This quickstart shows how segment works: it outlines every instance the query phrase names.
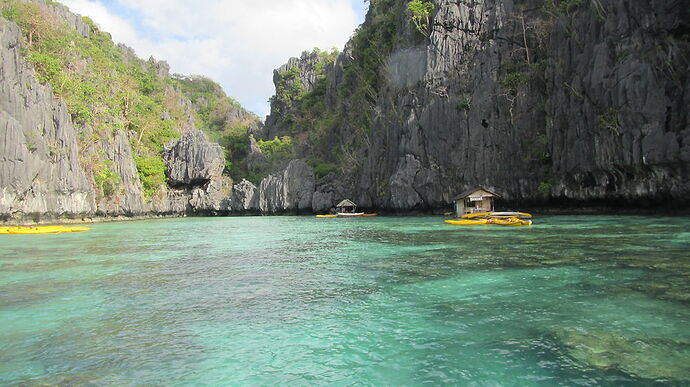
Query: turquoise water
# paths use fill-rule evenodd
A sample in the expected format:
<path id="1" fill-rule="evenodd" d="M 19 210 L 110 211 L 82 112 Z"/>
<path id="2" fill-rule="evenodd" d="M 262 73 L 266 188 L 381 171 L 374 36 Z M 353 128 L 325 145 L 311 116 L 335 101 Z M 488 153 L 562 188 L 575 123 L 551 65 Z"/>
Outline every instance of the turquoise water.
<path id="1" fill-rule="evenodd" d="M 464 227 L 446 225 L 437 217 L 404 218 L 326 219 L 288 217 L 195 218 L 98 224 L 86 233 L 51 235 L 1 235 L 0 245 L 0 384 L 199 385 L 394 385 L 449 384 L 475 386 L 632 385 L 688 385 L 690 375 L 690 218 L 552 216 L 536 218 L 536 226 L 519 228 L 494 226 Z"/>

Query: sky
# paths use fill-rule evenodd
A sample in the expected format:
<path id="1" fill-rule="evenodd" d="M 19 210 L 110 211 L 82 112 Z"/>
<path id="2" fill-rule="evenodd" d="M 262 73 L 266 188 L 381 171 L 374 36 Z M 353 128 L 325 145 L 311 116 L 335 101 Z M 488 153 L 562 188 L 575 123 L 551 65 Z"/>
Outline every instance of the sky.
<path id="1" fill-rule="evenodd" d="M 151 56 L 169 63 L 172 73 L 207 76 L 221 84 L 227 94 L 237 100 L 246 108 L 263 117 L 269 113 L 268 99 L 274 92 L 272 81 L 273 71 L 289 59 L 315 47 L 326 50 L 334 47 L 341 50 L 358 25 L 363 22 L 368 3 L 363 0 L 110 0 L 58 0 L 74 12 L 91 18 L 105 31 L 110 33 L 116 43 L 123 43 L 133 48 L 139 57 L 147 59 Z"/>

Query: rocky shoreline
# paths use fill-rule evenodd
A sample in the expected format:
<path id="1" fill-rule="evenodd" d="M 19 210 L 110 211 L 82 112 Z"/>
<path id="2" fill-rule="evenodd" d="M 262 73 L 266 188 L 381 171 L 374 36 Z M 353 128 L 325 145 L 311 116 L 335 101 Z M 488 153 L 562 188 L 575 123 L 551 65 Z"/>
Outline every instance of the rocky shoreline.
<path id="1" fill-rule="evenodd" d="M 18 220 L 5 219 L 0 221 L 0 226 L 22 226 L 92 224 L 163 219 L 188 218 L 246 217 L 259 216 L 297 216 L 312 217 L 318 212 L 306 211 L 287 211 L 276 214 L 263 214 L 259 212 L 243 211 L 223 211 L 214 213 L 197 213 L 193 214 L 181 213 L 156 214 L 105 216 L 63 217 L 44 217 L 40 216 L 34 217 L 28 216 Z M 544 215 L 553 216 L 649 216 L 672 217 L 690 217 L 690 207 L 672 209 L 660 208 L 605 207 L 599 206 L 567 207 L 558 206 L 552 207 L 515 207 L 532 214 L 537 218 Z M 370 208 L 362 208 L 366 212 L 376 212 L 379 216 L 390 217 L 432 217 L 446 218 L 454 216 L 454 212 L 449 207 L 444 209 L 436 209 L 409 211 L 381 211 Z"/>

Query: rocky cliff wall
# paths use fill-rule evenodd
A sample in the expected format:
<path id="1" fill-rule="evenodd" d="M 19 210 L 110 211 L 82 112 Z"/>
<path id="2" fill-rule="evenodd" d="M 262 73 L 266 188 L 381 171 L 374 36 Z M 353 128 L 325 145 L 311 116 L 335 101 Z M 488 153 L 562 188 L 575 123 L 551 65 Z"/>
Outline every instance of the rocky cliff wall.
<path id="1" fill-rule="evenodd" d="M 344 111 L 353 104 L 356 93 L 342 88 L 367 86 L 369 106 L 360 113 L 370 117 L 368 129 L 355 135 L 362 139 L 354 154 L 350 176 L 344 173 L 340 180 L 354 179 L 353 183 L 338 189 L 365 206 L 402 210 L 445 207 L 455 193 L 479 184 L 500 191 L 510 202 L 552 203 L 564 201 L 622 203 L 631 206 L 674 203 L 687 205 L 690 191 L 690 127 L 688 122 L 690 33 L 687 3 L 670 0 L 570 2 L 566 1 L 510 0 L 436 0 L 429 28 L 418 33 L 411 24 L 405 10 L 407 1 L 385 1 L 372 5 L 363 28 L 369 39 L 387 23 L 394 31 L 382 47 L 392 47 L 376 69 L 380 83 L 348 82 L 347 69 L 360 58 L 369 54 L 351 42 L 328 74 L 327 98 L 333 111 Z M 352 126 L 344 122 L 331 127 L 331 138 L 346 139 L 354 137 Z M 319 197 L 326 188 L 316 185 Z M 344 140 L 333 149 L 349 145 Z"/>
<path id="2" fill-rule="evenodd" d="M 287 167 L 268 176 L 257 185 L 244 181 L 234 185 L 229 177 L 223 175 L 225 164 L 224 150 L 195 127 L 195 110 L 214 110 L 215 118 L 224 119 L 226 128 L 249 122 L 248 132 L 261 132 L 261 124 L 257 117 L 233 102 L 225 105 L 223 89 L 214 90 L 213 101 L 196 98 L 194 104 L 183 93 L 188 88 L 193 93 L 194 82 L 218 86 L 210 80 L 174 75 L 177 86 L 165 85 L 164 95 L 179 111 L 162 111 L 161 126 L 174 119 L 170 116 L 176 113 L 178 126 L 173 129 L 181 134 L 180 138 L 167 144 L 162 154 L 167 179 L 149 199 L 144 195 L 141 176 L 136 164 L 132 145 L 142 140 L 135 132 L 121 130 L 113 123 L 111 130 L 96 130 L 88 125 L 75 125 L 65 103 L 55 96 L 50 86 L 39 82 L 34 67 L 25 60 L 22 50 L 22 33 L 17 25 L 0 18 L 0 152 L 0 220 L 9 223 L 46 222 L 70 218 L 81 220 L 97 217 L 127 217 L 173 215 L 223 215 L 233 213 L 292 213 L 310 210 L 314 191 L 314 175 L 311 167 L 301 159 L 286 163 Z M 86 37 L 94 33 L 89 24 L 63 6 L 39 0 L 26 0 L 44 8 Z M 141 68 L 145 72 L 151 69 L 163 80 L 170 76 L 167 63 L 153 59 L 141 62 L 127 46 L 119 45 L 124 62 Z"/>
<path id="3" fill-rule="evenodd" d="M 150 198 L 145 197 L 131 145 L 142 139 L 131 131 L 126 132 L 113 123 L 110 130 L 96 130 L 88 125 L 74 123 L 65 103 L 56 97 L 50 85 L 39 83 L 34 66 L 26 61 L 21 30 L 17 25 L 0 17 L 0 221 L 10 223 L 48 222 L 70 218 L 80 220 L 98 217 L 122 217 L 195 214 L 208 215 L 229 213 L 233 182 L 221 175 L 225 164 L 223 150 L 195 127 L 195 106 L 176 88 L 166 84 L 163 98 L 173 101 L 179 112 L 163 111 L 161 126 L 172 119 L 171 114 L 177 114 L 176 122 L 182 123 L 173 129 L 182 134 L 180 138 L 169 143 L 163 153 L 168 181 Z M 55 17 L 64 20 L 82 36 L 87 37 L 93 33 L 89 24 L 63 6 L 39 0 L 30 0 Z M 151 69 L 162 79 L 169 77 L 169 65 L 152 59 L 140 61 L 129 48 L 119 45 L 124 62 L 141 67 L 145 72 Z M 240 107 L 230 106 L 227 119 L 231 124 L 240 120 L 256 121 L 255 116 Z M 262 196 L 272 204 L 278 199 Z M 275 182 L 267 185 L 280 191 Z"/>
<path id="4" fill-rule="evenodd" d="M 94 190 L 89 177 L 81 165 L 77 142 L 78 132 L 73 125 L 64 102 L 55 99 L 50 87 L 39 83 L 34 76 L 33 70 L 20 55 L 21 33 L 17 26 L 0 18 L 0 216 L 5 221 L 13 218 L 64 217 L 77 217 L 95 212 L 96 207 Z"/>

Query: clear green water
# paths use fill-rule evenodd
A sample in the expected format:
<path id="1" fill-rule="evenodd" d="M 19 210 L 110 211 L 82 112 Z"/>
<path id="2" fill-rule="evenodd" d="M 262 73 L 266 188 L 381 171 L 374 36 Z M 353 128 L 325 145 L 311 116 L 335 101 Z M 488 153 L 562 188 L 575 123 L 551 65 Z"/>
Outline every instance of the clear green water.
<path id="1" fill-rule="evenodd" d="M 311 217 L 198 218 L 98 224 L 88 233 L 0 237 L 0 384 L 213 385 L 394 385 L 449 384 L 475 386 L 588 385 L 688 385 L 690 375 L 690 218 L 570 217 L 539 217 L 531 228 L 461 227 L 443 224 L 441 218 L 318 219 Z"/>

